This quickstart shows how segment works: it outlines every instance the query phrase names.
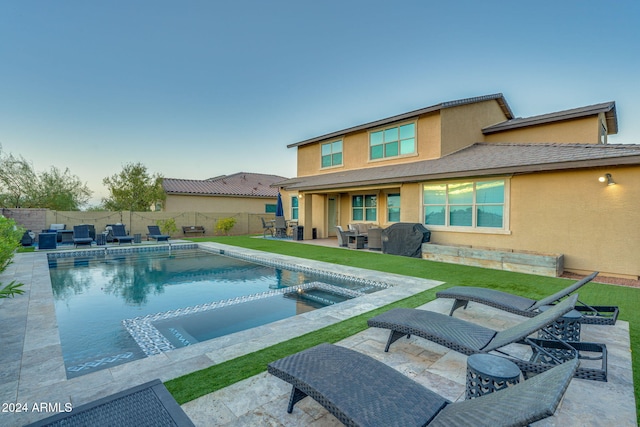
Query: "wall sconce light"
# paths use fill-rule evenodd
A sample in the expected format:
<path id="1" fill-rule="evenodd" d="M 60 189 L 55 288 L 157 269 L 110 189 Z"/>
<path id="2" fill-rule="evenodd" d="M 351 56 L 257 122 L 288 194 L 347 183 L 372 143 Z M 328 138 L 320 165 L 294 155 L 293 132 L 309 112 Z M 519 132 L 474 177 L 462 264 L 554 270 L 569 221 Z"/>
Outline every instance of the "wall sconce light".
<path id="1" fill-rule="evenodd" d="M 302 194 L 298 194 L 297 198 L 298 196 L 298 199 L 302 199 L 303 197 L 303 195 Z"/>
<path id="2" fill-rule="evenodd" d="M 599 179 L 600 182 L 604 183 L 606 182 L 608 186 L 615 185 L 616 183 L 613 179 L 611 174 L 607 173 L 603 176 L 600 176 Z"/>

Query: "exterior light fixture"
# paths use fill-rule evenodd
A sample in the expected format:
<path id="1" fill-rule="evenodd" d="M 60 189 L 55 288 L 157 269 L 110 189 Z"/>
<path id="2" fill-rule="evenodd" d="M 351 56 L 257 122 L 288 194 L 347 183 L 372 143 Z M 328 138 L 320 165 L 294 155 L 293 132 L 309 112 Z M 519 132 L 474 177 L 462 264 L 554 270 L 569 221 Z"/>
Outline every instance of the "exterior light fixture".
<path id="1" fill-rule="evenodd" d="M 600 176 L 599 179 L 600 182 L 604 183 L 606 182 L 608 186 L 615 185 L 616 183 L 613 179 L 611 174 L 607 173 L 603 176 Z"/>

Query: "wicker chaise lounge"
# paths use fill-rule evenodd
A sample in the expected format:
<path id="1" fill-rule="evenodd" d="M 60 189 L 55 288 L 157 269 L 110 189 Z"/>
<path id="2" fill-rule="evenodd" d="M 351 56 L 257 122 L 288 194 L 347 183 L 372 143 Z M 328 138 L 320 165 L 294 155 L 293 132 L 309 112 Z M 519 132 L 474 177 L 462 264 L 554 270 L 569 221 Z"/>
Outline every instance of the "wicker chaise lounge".
<path id="1" fill-rule="evenodd" d="M 388 352 L 390 345 L 402 337 L 415 335 L 467 355 L 494 352 L 498 352 L 513 361 L 527 375 L 543 372 L 564 361 L 555 354 L 555 349 L 561 349 L 575 357 L 585 358 L 602 361 L 602 367 L 597 369 L 579 367 L 576 372 L 577 378 L 606 381 L 606 348 L 605 344 L 589 343 L 569 343 L 559 340 L 546 340 L 529 338 L 530 335 L 544 329 L 573 309 L 578 297 L 576 293 L 556 305 L 538 315 L 502 331 L 498 331 L 460 319 L 427 310 L 399 308 L 393 309 L 367 320 L 368 326 L 391 330 L 384 352 Z M 503 347 L 515 343 L 529 345 L 534 353 L 531 359 L 527 360 L 509 355 Z M 583 356 L 580 351 L 591 353 Z M 596 357 L 592 353 L 599 353 Z"/>
<path id="2" fill-rule="evenodd" d="M 295 404 L 306 396 L 310 396 L 347 426 L 387 427 L 392 426 L 410 427 L 415 426 L 522 426 L 553 415 L 579 363 L 576 358 L 514 386 L 478 398 L 453 403 L 383 363 L 363 354 L 338 346 L 325 343 L 271 363 L 267 372 L 293 385 L 287 412 L 291 413 Z"/>
<path id="3" fill-rule="evenodd" d="M 469 301 L 475 302 L 527 317 L 532 317 L 538 314 L 540 307 L 554 304 L 593 280 L 599 273 L 595 272 L 590 275 L 552 295 L 538 301 L 524 297 L 486 288 L 461 286 L 454 287 L 438 292 L 435 297 L 442 298 L 455 298 L 450 314 L 453 315 L 454 311 L 461 307 L 466 308 Z M 578 305 L 574 308 L 582 314 L 580 322 L 584 324 L 615 324 L 619 309 L 614 306 L 590 306 L 578 301 Z"/>
<path id="4" fill-rule="evenodd" d="M 60 426 L 77 427 L 104 426 L 116 426 L 155 427 L 160 426 L 193 427 L 194 425 L 159 379 L 152 381 L 88 403 L 80 406 L 74 406 L 70 412 L 59 413 L 29 425 L 26 427 Z"/>

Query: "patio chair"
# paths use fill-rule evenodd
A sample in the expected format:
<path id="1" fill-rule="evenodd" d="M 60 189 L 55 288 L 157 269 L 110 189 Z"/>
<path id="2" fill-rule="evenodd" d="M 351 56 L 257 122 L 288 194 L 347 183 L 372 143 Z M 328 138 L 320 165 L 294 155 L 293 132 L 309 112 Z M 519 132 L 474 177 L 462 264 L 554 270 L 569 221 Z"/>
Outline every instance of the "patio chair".
<path id="1" fill-rule="evenodd" d="M 266 221 L 262 216 L 261 218 L 263 229 L 263 237 L 267 237 L 266 236 L 268 232 L 273 238 L 274 234 L 274 222 L 272 221 Z"/>
<path id="2" fill-rule="evenodd" d="M 282 238 L 287 237 L 287 226 L 285 218 L 282 216 L 276 216 L 275 219 L 275 226 L 274 224 L 275 232 L 275 236 L 278 237 Z"/>
<path id="3" fill-rule="evenodd" d="M 453 315 L 454 311 L 461 307 L 466 308 L 469 301 L 475 302 L 527 317 L 537 316 L 541 307 L 554 304 L 588 283 L 597 276 L 598 272 L 594 273 L 552 295 L 538 301 L 524 297 L 486 288 L 459 286 L 440 291 L 435 295 L 439 298 L 451 298 L 455 299 L 449 315 Z M 615 324 L 619 311 L 618 307 L 598 306 L 590 306 L 579 301 L 579 305 L 574 308 L 582 314 L 580 322 L 584 324 Z"/>
<path id="4" fill-rule="evenodd" d="M 268 372 L 293 385 L 287 412 L 292 413 L 294 405 L 306 396 L 311 397 L 347 426 L 447 426 L 522 426 L 553 415 L 561 400 L 574 374 L 579 362 L 574 359 L 518 384 L 477 398 L 453 403 L 385 364 L 371 357 L 343 347 L 325 343 L 268 364 Z"/>
<path id="5" fill-rule="evenodd" d="M 606 381 L 606 346 L 602 344 L 579 342 L 565 342 L 558 338 L 551 340 L 528 338 L 531 334 L 544 330 L 574 308 L 578 295 L 574 294 L 556 305 L 534 317 L 529 318 L 518 324 L 502 331 L 498 331 L 457 318 L 426 310 L 401 308 L 392 309 L 368 320 L 368 326 L 391 330 L 384 352 L 389 352 L 390 345 L 402 337 L 415 335 L 466 355 L 495 352 L 505 356 L 517 364 L 526 375 L 540 373 L 563 361 L 556 353 L 556 349 L 561 349 L 573 357 L 587 358 L 602 361 L 602 369 L 578 368 L 576 376 L 580 378 Z M 530 346 L 534 354 L 531 359 L 527 360 L 510 355 L 505 347 L 510 344 L 522 344 Z M 581 351 L 601 354 L 599 355 L 583 355 Z"/>
<path id="6" fill-rule="evenodd" d="M 340 247 L 347 247 L 348 245 L 348 239 L 346 233 L 342 228 L 341 226 L 336 226 L 338 243 Z"/>
<path id="7" fill-rule="evenodd" d="M 158 242 L 163 241 L 167 241 L 167 243 L 171 235 L 162 234 L 158 225 L 150 225 L 148 226 L 147 227 L 149 232 L 146 237 L 156 240 Z"/>
<path id="8" fill-rule="evenodd" d="M 112 235 L 113 241 L 118 241 L 119 244 L 122 244 L 122 242 L 128 242 L 133 244 L 134 237 L 127 235 L 124 224 L 113 224 L 112 227 Z"/>
<path id="9" fill-rule="evenodd" d="M 73 406 L 73 411 L 60 413 L 28 425 L 27 427 L 58 426 L 134 426 L 138 427 L 177 426 L 190 427 L 194 425 L 160 380 L 156 379 L 152 381 L 77 407 Z"/>
<path id="10" fill-rule="evenodd" d="M 93 240 L 90 236 L 89 227 L 86 225 L 73 226 L 73 241 L 76 248 L 80 245 L 87 245 L 91 246 Z"/>

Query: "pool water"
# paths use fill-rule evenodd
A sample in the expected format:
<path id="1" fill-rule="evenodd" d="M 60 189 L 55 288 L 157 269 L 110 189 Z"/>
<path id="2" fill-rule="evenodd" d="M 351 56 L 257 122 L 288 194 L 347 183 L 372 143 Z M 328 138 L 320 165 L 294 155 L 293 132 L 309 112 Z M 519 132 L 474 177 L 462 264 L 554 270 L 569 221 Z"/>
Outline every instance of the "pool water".
<path id="1" fill-rule="evenodd" d="M 162 252 L 144 252 L 125 254 L 96 251 L 92 256 L 81 256 L 49 259 L 50 272 L 63 356 L 69 378 L 85 374 L 155 354 L 156 348 L 150 350 L 132 331 L 123 325 L 128 319 L 158 331 L 163 342 L 160 351 L 181 347 L 260 325 L 343 301 L 355 294 L 372 292 L 381 289 L 340 278 L 331 278 L 320 272 L 299 271 L 254 263 L 240 259 L 198 250 L 174 250 Z M 334 292 L 332 286 L 336 286 L 345 291 Z"/>

